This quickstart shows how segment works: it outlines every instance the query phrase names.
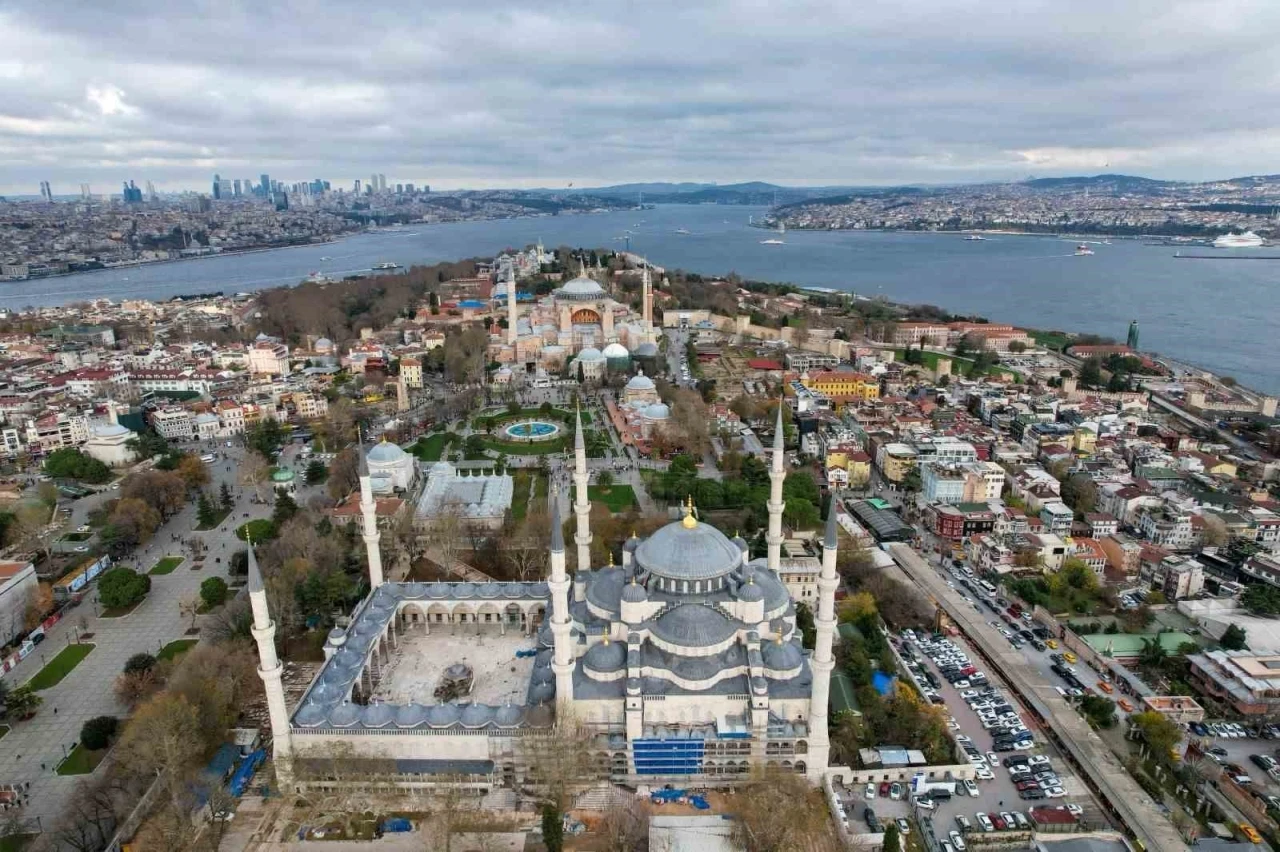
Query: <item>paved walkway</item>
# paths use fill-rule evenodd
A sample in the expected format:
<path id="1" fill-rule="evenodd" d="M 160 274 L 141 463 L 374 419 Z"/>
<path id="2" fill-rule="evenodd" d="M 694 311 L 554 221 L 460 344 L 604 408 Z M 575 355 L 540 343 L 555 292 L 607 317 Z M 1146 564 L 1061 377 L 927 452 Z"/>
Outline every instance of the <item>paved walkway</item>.
<path id="1" fill-rule="evenodd" d="M 136 610 L 124 618 L 106 619 L 95 617 L 92 590 L 81 605 L 55 625 L 39 648 L 4 678 L 12 688 L 27 681 L 74 639 L 79 621 L 85 617 L 95 648 L 61 683 L 40 693 L 45 702 L 33 719 L 13 724 L 11 732 L 0 740 L 0 783 L 31 783 L 24 817 L 39 817 L 46 831 L 54 827 L 78 781 L 91 776 L 57 776 L 53 769 L 77 740 L 84 721 L 99 715 L 126 716 L 127 710 L 115 700 L 113 686 L 127 659 L 138 652 L 155 653 L 169 642 L 183 637 L 191 619 L 180 614 L 179 602 L 198 594 L 200 582 L 211 576 L 227 576 L 228 561 L 236 543 L 233 532 L 247 510 L 253 518 L 269 516 L 269 507 L 249 504 L 247 491 L 242 501 L 218 530 L 194 534 L 195 506 L 190 505 L 159 530 L 150 545 L 133 562 L 148 571 L 165 553 L 182 554 L 181 543 L 169 540 L 171 535 L 203 538 L 209 546 L 204 569 L 193 572 L 189 558 L 169 575 L 152 577 L 151 593 Z M 109 492 L 98 498 L 86 498 L 73 504 L 71 526 L 84 523 L 91 508 L 120 492 Z M 240 496 L 226 460 L 214 465 L 211 492 L 216 494 L 224 478 Z"/>

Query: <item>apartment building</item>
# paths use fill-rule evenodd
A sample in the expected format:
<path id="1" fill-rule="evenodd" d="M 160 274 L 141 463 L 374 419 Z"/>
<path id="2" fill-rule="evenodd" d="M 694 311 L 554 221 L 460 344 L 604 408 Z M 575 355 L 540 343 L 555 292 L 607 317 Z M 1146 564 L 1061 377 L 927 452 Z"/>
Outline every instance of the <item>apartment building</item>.
<path id="1" fill-rule="evenodd" d="M 195 421 L 190 411 L 182 408 L 173 407 L 154 411 L 151 416 L 151 425 L 159 435 L 167 440 L 180 441 L 194 440 L 197 436 L 197 431 Z"/>

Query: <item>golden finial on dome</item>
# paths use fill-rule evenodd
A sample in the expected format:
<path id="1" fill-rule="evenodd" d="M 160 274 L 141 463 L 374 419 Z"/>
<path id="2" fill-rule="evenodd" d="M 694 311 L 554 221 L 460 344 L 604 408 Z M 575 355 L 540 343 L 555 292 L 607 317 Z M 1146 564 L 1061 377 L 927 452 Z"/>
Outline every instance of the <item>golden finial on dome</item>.
<path id="1" fill-rule="evenodd" d="M 611 548 L 608 553 L 608 557 L 607 567 L 611 568 L 614 566 Z"/>
<path id="2" fill-rule="evenodd" d="M 692 499 L 690 495 L 685 507 L 685 516 L 681 524 L 687 529 L 694 529 L 697 525 L 697 521 L 693 514 L 694 510 Z"/>

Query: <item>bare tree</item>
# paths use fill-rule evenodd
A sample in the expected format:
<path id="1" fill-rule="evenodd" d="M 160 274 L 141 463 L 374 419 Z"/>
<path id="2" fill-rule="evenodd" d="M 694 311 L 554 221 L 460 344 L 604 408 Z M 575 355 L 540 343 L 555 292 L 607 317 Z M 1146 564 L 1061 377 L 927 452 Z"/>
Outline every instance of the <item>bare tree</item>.
<path id="1" fill-rule="evenodd" d="M 838 852 L 840 845 L 822 791 L 810 787 L 801 776 L 775 769 L 767 769 L 756 774 L 744 785 L 739 788 L 732 834 L 736 846 L 749 852 L 789 852 L 800 848 L 814 852 Z"/>
<path id="2" fill-rule="evenodd" d="M 638 799 L 624 805 L 616 806 L 607 811 L 597 830 L 604 852 L 641 852 L 649 848 L 648 841 L 649 808 Z"/>
<path id="3" fill-rule="evenodd" d="M 545 791 L 547 798 L 561 810 L 565 810 L 576 792 L 608 777 L 607 757 L 602 765 L 594 743 L 596 733 L 569 712 L 558 712 L 556 720 L 551 727 L 526 734 L 516 742 L 517 753 L 532 785 Z"/>

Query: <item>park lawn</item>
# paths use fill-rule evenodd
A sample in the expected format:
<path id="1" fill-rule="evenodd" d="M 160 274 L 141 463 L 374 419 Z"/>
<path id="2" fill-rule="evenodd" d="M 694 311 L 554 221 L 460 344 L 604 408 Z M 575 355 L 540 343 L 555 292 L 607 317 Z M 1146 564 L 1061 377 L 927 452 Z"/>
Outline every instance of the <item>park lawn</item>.
<path id="1" fill-rule="evenodd" d="M 231 510 L 218 507 L 217 511 L 211 523 L 207 525 L 201 524 L 194 528 L 198 531 L 207 531 L 215 529 L 224 522 L 231 512 Z"/>
<path id="2" fill-rule="evenodd" d="M 441 460 L 448 441 L 447 433 L 440 432 L 420 439 L 409 449 L 419 460 L 432 462 Z"/>
<path id="3" fill-rule="evenodd" d="M 198 639 L 179 639 L 166 644 L 156 655 L 156 661 L 173 660 L 185 653 L 198 643 Z"/>
<path id="4" fill-rule="evenodd" d="M 0 852 L 21 852 L 28 847 L 28 845 L 38 837 L 38 834 L 32 833 L 26 833 L 22 834 L 15 834 L 0 838 Z"/>
<path id="5" fill-rule="evenodd" d="M 114 607 L 104 608 L 100 617 L 109 619 L 114 618 L 120 618 L 128 615 L 138 608 L 145 599 L 145 595 L 144 598 L 126 607 Z"/>
<path id="6" fill-rule="evenodd" d="M 0 739 L 1 739 L 10 732 L 11 729 L 9 725 L 0 725 Z"/>
<path id="7" fill-rule="evenodd" d="M 521 521 L 526 516 L 529 494 L 533 483 L 529 472 L 525 470 L 517 470 L 513 477 L 513 494 L 511 506 L 512 517 L 516 521 Z"/>
<path id="8" fill-rule="evenodd" d="M 274 538 L 277 532 L 274 523 L 269 519 L 255 519 L 241 525 L 236 531 L 236 537 L 245 542 L 251 536 L 255 544 L 260 544 Z"/>
<path id="9" fill-rule="evenodd" d="M 595 485 L 588 485 L 588 498 L 593 503 L 600 503 L 606 505 L 613 514 L 629 511 L 636 506 L 636 498 L 633 487 L 627 484 L 614 484 L 607 491 Z"/>
<path id="10" fill-rule="evenodd" d="M 98 751 L 91 751 L 81 743 L 76 743 L 76 747 L 72 748 L 72 753 L 67 754 L 67 759 L 60 763 L 57 770 L 59 775 L 87 775 L 96 769 L 110 748 L 102 748 Z"/>
<path id="11" fill-rule="evenodd" d="M 178 556 L 166 556 L 157 562 L 157 563 L 148 573 L 154 576 L 165 575 L 172 573 L 184 560 L 184 557 Z"/>
<path id="12" fill-rule="evenodd" d="M 50 688 L 62 681 L 96 646 L 91 643 L 70 644 L 62 650 L 37 673 L 26 685 L 33 690 L 42 690 Z"/>
<path id="13" fill-rule="evenodd" d="M 102 761 L 109 750 L 105 748 L 97 751 L 87 749 L 81 744 L 77 744 L 65 760 L 58 764 L 55 772 L 61 776 L 83 775 L 91 773 Z"/>
<path id="14" fill-rule="evenodd" d="M 1028 332 L 1037 345 L 1050 349 L 1058 351 L 1062 351 L 1070 345 L 1071 339 L 1066 333 L 1058 331 L 1051 331 L 1035 330 L 1033 329 Z"/>

